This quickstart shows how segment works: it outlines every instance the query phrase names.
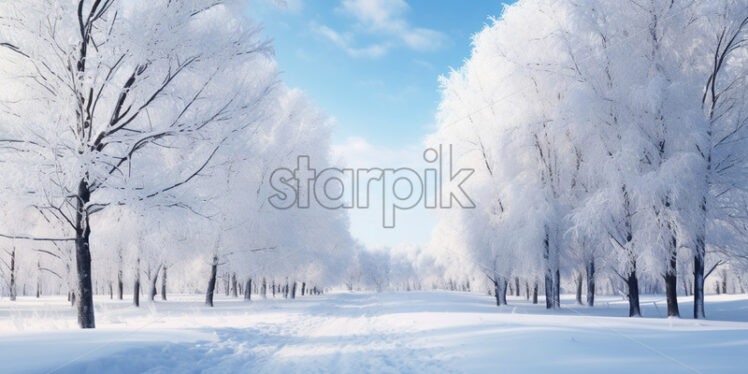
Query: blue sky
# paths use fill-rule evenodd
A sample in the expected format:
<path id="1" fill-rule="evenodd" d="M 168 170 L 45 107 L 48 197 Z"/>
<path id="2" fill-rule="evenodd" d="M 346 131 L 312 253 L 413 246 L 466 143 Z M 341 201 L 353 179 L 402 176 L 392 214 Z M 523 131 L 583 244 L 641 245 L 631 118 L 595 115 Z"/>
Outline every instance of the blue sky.
<path id="1" fill-rule="evenodd" d="M 289 0 L 252 0 L 249 15 L 263 26 L 265 36 L 272 38 L 277 60 L 283 72 L 281 79 L 290 86 L 304 90 L 313 103 L 336 121 L 332 139 L 337 156 L 349 167 L 396 167 L 417 165 L 423 150 L 422 141 L 434 128 L 434 120 L 439 98 L 438 77 L 460 67 L 470 53 L 472 35 L 482 29 L 491 16 L 498 16 L 503 6 L 500 0 L 408 0 L 319 0 L 315 1 Z M 400 221 L 395 229 L 381 229 L 377 212 L 351 211 L 351 233 L 368 246 L 392 246 L 403 243 L 426 243 L 436 221 L 430 211 L 417 210 L 398 216 Z"/>

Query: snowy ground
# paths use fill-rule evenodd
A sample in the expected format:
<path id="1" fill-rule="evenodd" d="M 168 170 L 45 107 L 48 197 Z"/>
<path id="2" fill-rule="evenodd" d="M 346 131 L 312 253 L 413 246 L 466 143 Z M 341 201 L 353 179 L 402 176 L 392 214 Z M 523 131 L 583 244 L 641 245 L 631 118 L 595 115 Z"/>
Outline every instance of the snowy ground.
<path id="1" fill-rule="evenodd" d="M 707 297 L 708 321 L 665 319 L 662 298 L 644 296 L 642 306 L 646 318 L 626 319 L 627 305 L 617 297 L 600 298 L 599 308 L 577 307 L 566 297 L 562 311 L 551 314 L 520 299 L 510 298 L 510 307 L 495 308 L 492 298 L 483 295 L 445 292 L 405 292 L 401 293 L 339 293 L 293 300 L 258 300 L 248 304 L 240 300 L 219 298 L 214 309 L 203 307 L 200 295 L 174 296 L 167 302 L 146 303 L 138 310 L 127 301 L 119 302 L 103 298 L 96 299 L 97 330 L 77 330 L 74 313 L 63 298 L 21 298 L 15 303 L 0 299 L 0 372 L 63 373 L 209 373 L 364 372 L 391 373 L 408 372 L 431 373 L 451 372 L 624 373 L 746 373 L 748 358 L 748 295 Z M 685 297 L 681 304 L 682 314 L 688 315 L 692 306 Z"/>

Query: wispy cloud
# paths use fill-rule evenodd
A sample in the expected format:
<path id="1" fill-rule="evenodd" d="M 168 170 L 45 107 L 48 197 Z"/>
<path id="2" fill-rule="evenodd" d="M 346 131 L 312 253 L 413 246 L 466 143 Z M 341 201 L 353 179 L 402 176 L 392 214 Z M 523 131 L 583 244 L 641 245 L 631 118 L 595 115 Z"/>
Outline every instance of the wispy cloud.
<path id="1" fill-rule="evenodd" d="M 312 24 L 312 31 L 328 39 L 354 57 L 368 57 L 375 58 L 386 54 L 392 48 L 399 45 L 417 51 L 433 51 L 442 48 L 448 39 L 443 33 L 435 30 L 412 26 L 404 16 L 410 7 L 404 0 L 343 0 L 340 7 L 335 11 L 352 18 L 355 22 L 351 29 L 365 33 L 382 41 L 362 47 L 356 47 L 354 32 L 339 32 L 325 25 Z"/>
<path id="2" fill-rule="evenodd" d="M 324 37 L 332 42 L 339 47 L 346 51 L 350 55 L 354 57 L 364 57 L 375 58 L 386 54 L 389 48 L 386 44 L 374 44 L 364 47 L 353 47 L 353 35 L 350 33 L 340 33 L 324 25 L 313 24 L 311 26 L 312 31 Z"/>
<path id="3" fill-rule="evenodd" d="M 404 17 L 409 8 L 408 4 L 403 0 L 343 0 L 341 8 L 342 12 L 352 16 L 370 33 L 379 34 L 398 39 L 408 47 L 415 50 L 424 51 L 436 50 L 442 47 L 447 39 L 443 33 L 430 29 L 415 27 L 408 22 Z"/>

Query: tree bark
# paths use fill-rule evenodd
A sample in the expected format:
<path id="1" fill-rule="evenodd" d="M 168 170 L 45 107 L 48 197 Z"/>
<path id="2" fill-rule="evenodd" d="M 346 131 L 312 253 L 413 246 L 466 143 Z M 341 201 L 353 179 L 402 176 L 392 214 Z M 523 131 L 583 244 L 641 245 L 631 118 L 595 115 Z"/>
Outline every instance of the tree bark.
<path id="1" fill-rule="evenodd" d="M 677 270 L 678 262 L 675 236 L 670 239 L 670 258 L 667 264 L 667 268 L 665 271 L 665 294 L 667 298 L 667 317 L 680 317 L 680 313 L 678 310 L 678 268 Z"/>
<path id="2" fill-rule="evenodd" d="M 501 301 L 503 305 L 507 305 L 507 296 L 508 282 L 507 278 L 503 278 L 502 276 L 503 285 L 502 290 Z"/>
<path id="3" fill-rule="evenodd" d="M 553 303 L 554 299 L 553 292 L 554 287 L 553 286 L 552 275 L 547 272 L 546 271 L 545 278 L 545 296 L 546 308 L 549 309 L 553 308 Z"/>
<path id="4" fill-rule="evenodd" d="M 166 292 L 167 286 L 167 267 L 165 266 L 164 265 L 163 270 L 161 288 L 161 299 L 166 302 L 167 298 Z"/>
<path id="5" fill-rule="evenodd" d="M 641 315 L 639 300 L 638 278 L 637 277 L 635 267 L 630 273 L 626 281 L 628 289 L 629 311 L 629 317 L 640 317 Z"/>
<path id="6" fill-rule="evenodd" d="M 15 246 L 13 246 L 11 252 L 9 271 L 10 272 L 9 293 L 9 297 L 10 301 L 16 301 L 17 295 L 16 283 L 15 270 L 15 261 L 16 251 Z"/>
<path id="7" fill-rule="evenodd" d="M 500 293 L 500 288 L 498 279 L 494 279 L 493 281 L 494 287 L 494 294 L 496 302 L 496 306 L 501 306 Z"/>
<path id="8" fill-rule="evenodd" d="M 267 293 L 267 283 L 265 278 L 263 278 L 262 283 L 261 290 L 261 294 L 264 300 L 265 297 L 266 299 Z"/>
<path id="9" fill-rule="evenodd" d="M 538 304 L 538 284 L 537 279 L 534 283 L 532 292 L 532 303 L 534 304 Z"/>
<path id="10" fill-rule="evenodd" d="M 554 282 L 554 308 L 559 308 L 561 307 L 560 300 L 560 270 L 556 269 L 555 273 Z"/>
<path id="11" fill-rule="evenodd" d="M 666 272 L 664 276 L 665 284 L 666 288 L 667 308 L 668 317 L 679 317 L 679 311 L 677 299 L 677 259 L 674 253 L 669 259 Z M 671 245 L 675 246 L 675 238 L 672 238 Z"/>
<path id="12" fill-rule="evenodd" d="M 297 283 L 298 282 L 294 281 L 293 280 L 290 294 L 290 298 L 292 299 L 295 299 L 296 295 Z"/>
<path id="13" fill-rule="evenodd" d="M 157 293 L 157 281 L 159 276 L 160 270 L 160 268 L 158 268 L 153 276 L 150 280 L 151 285 L 150 283 L 149 299 L 150 301 L 154 301 Z"/>
<path id="14" fill-rule="evenodd" d="M 133 304 L 137 307 L 139 307 L 140 287 L 140 260 L 138 257 L 137 261 L 137 265 L 136 269 L 135 276 L 133 291 Z"/>
<path id="15" fill-rule="evenodd" d="M 301 291 L 301 296 L 304 296 L 305 294 L 306 287 L 306 283 L 304 282 L 302 282 Z"/>
<path id="16" fill-rule="evenodd" d="M 248 277 L 245 284 L 244 291 L 244 300 L 249 301 L 251 300 L 252 282 L 251 278 Z"/>
<path id="17" fill-rule="evenodd" d="M 693 288 L 694 306 L 694 319 L 705 319 L 704 298 L 704 266 L 703 259 L 704 257 L 699 255 L 697 249 L 697 255 L 694 256 L 694 284 Z"/>
<path id="18" fill-rule="evenodd" d="M 577 304 L 582 305 L 583 305 L 582 298 L 582 289 L 583 277 L 581 273 L 581 272 L 577 274 L 575 282 L 576 282 L 576 300 Z"/>
<path id="19" fill-rule="evenodd" d="M 124 287 L 123 282 L 123 273 L 121 269 L 118 271 L 117 286 L 118 294 L 118 298 L 119 300 L 123 300 Z"/>
<path id="20" fill-rule="evenodd" d="M 217 273 L 218 257 L 214 255 L 212 259 L 211 272 L 207 289 L 206 294 L 205 305 L 212 307 L 214 306 L 213 302 L 214 292 L 215 290 Z"/>
<path id="21" fill-rule="evenodd" d="M 586 300 L 589 307 L 594 307 L 595 289 L 595 262 L 594 258 L 591 258 L 586 267 L 587 287 L 587 295 Z"/>
<path id="22" fill-rule="evenodd" d="M 723 269 L 721 272 L 721 280 L 722 294 L 727 294 L 727 280 L 728 274 L 726 269 Z"/>
<path id="23" fill-rule="evenodd" d="M 75 231 L 76 264 L 78 279 L 78 300 L 77 304 L 78 318 L 78 323 L 81 328 L 95 328 L 91 266 L 91 257 L 89 245 L 90 232 L 91 233 L 88 214 L 86 210 L 90 199 L 90 192 L 88 184 L 84 179 L 79 182 L 76 204 Z"/>
<path id="24" fill-rule="evenodd" d="M 234 298 L 238 297 L 237 281 L 236 277 L 236 273 L 235 272 L 231 274 L 231 293 Z"/>

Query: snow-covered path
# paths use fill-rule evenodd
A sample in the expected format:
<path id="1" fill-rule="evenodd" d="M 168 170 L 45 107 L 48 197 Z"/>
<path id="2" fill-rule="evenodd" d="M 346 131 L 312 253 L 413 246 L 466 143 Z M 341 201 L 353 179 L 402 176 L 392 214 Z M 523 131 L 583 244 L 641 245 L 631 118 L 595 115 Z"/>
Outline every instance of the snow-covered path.
<path id="1" fill-rule="evenodd" d="M 715 373 L 743 373 L 748 365 L 748 296 L 711 297 L 707 303 L 710 316 L 718 321 L 670 320 L 657 317 L 665 310 L 644 298 L 643 313 L 651 318 L 625 319 L 626 307 L 618 298 L 601 298 L 601 308 L 574 307 L 568 298 L 562 310 L 550 315 L 543 308 L 520 299 L 510 299 L 510 307 L 495 308 L 490 297 L 475 294 L 442 292 L 407 292 L 401 293 L 340 293 L 289 300 L 259 300 L 247 304 L 241 300 L 219 299 L 214 309 L 202 307 L 199 296 L 176 296 L 166 303 L 159 302 L 136 309 L 127 302 L 115 302 L 104 298 L 97 300 L 97 330 L 77 331 L 73 313 L 62 298 L 22 299 L 15 303 L 0 300 L 0 361 L 3 373 L 27 372 L 84 373 L 218 373 L 239 372 L 266 373 L 367 372 L 388 373 L 411 372 L 429 373 L 454 372 L 591 372 L 621 373 L 642 372 L 675 373 L 692 372 Z M 685 315 L 691 306 L 684 298 L 681 307 Z"/>

